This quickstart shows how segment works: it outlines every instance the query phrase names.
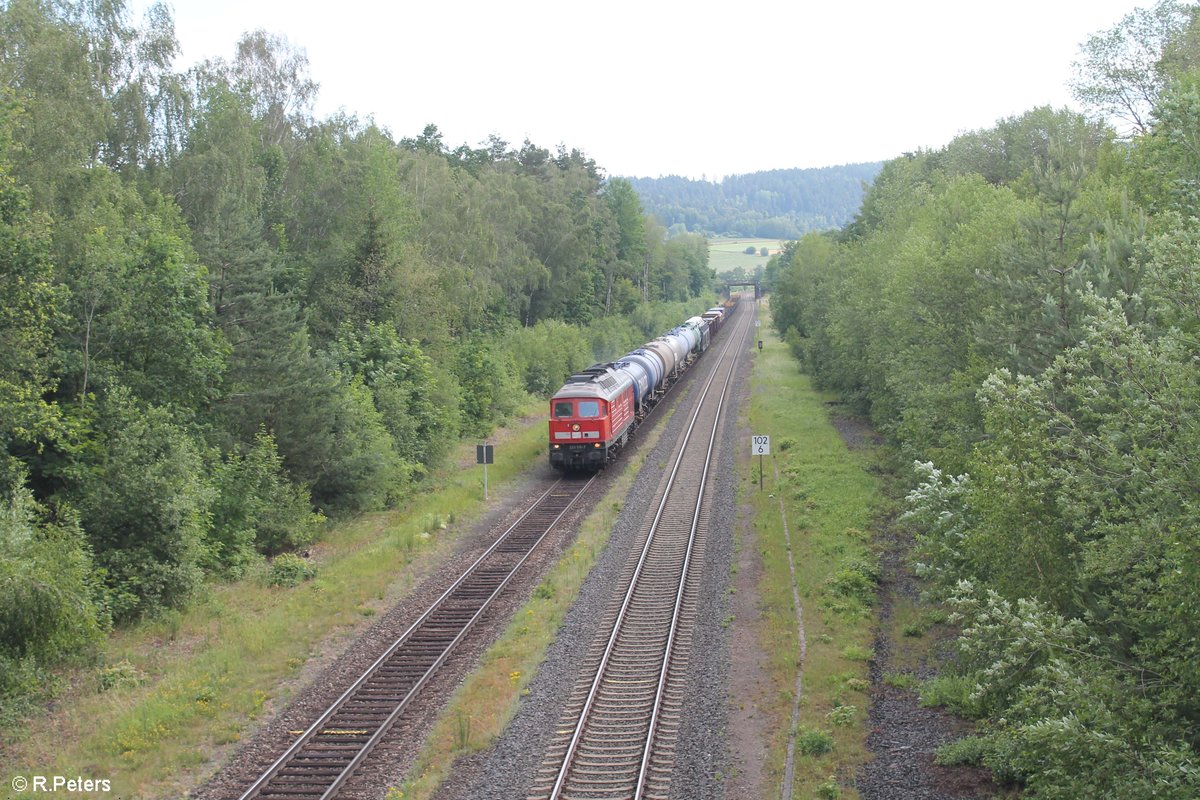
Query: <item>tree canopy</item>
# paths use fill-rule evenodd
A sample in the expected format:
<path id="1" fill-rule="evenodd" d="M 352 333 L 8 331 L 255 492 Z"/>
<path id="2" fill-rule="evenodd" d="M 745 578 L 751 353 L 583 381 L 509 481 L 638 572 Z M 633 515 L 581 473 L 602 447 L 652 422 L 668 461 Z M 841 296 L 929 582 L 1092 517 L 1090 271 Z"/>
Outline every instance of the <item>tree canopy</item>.
<path id="1" fill-rule="evenodd" d="M 449 149 L 435 124 L 406 139 L 345 113 L 318 120 L 313 111 L 317 90 L 302 49 L 265 30 L 247 32 L 231 49 L 232 56 L 173 72 L 178 46 L 169 7 L 156 3 L 136 22 L 122 0 L 83 3 L 13 0 L 0 5 L 0 387 L 0 702 L 30 689 L 45 672 L 116 624 L 187 604 L 205 581 L 237 578 L 263 558 L 312 542 L 325 515 L 386 507 L 412 494 L 463 434 L 486 434 L 530 393 L 550 393 L 571 371 L 635 343 L 637 328 L 614 315 L 676 319 L 680 303 L 710 292 L 706 242 L 698 235 L 672 239 L 646 215 L 637 194 L 578 150 L 499 141 Z"/>
<path id="2" fill-rule="evenodd" d="M 629 179 L 630 184 L 639 194 L 647 210 L 671 231 L 793 240 L 805 233 L 838 228 L 851 220 L 859 209 L 866 189 L 882 166 L 878 162 L 809 169 L 781 169 L 726 177 L 719 181 L 694 180 L 677 176 Z"/>
<path id="3" fill-rule="evenodd" d="M 955 673 L 943 683 L 956 708 L 982 720 L 975 758 L 1037 797 L 1185 798 L 1200 792 L 1200 649 L 1200 528 L 1196 433 L 1200 410 L 1200 288 L 1196 273 L 1200 197 L 1195 190 L 1198 64 L 1196 8 L 1167 1 L 1131 15 L 1084 45 L 1077 91 L 1095 117 L 1042 107 L 959 137 L 945 147 L 886 162 L 854 221 L 834 234 L 811 234 L 791 244 L 769 269 L 774 320 L 806 372 L 871 416 L 914 467 L 906 518 L 917 534 L 916 566 L 934 593 L 954 605 L 962 628 Z"/>

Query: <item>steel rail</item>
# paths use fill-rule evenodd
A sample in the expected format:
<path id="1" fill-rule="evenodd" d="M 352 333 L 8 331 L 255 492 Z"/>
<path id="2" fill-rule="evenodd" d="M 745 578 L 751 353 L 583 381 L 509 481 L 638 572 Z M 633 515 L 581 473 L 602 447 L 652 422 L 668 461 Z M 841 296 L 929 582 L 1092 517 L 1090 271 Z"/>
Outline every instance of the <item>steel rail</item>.
<path id="1" fill-rule="evenodd" d="M 549 796 L 550 800 L 560 800 L 588 720 L 596 702 L 605 674 L 614 652 L 666 507 L 673 491 L 684 456 L 709 393 L 725 361 L 729 364 L 708 442 L 703 474 L 695 506 L 683 568 L 680 575 L 672 617 L 672 624 L 656 690 L 651 735 L 656 725 L 671 653 L 678 624 L 679 613 L 703 501 L 703 493 L 720 414 L 736 360 L 735 340 L 740 345 L 745 342 L 749 327 L 748 323 L 741 326 L 741 336 L 726 341 L 720 353 L 721 357 L 705 384 L 679 446 L 677 454 L 647 536 L 602 655 Z M 642 793 L 653 741 L 653 735 L 647 737 L 639 769 L 636 799 Z"/>
<path id="2" fill-rule="evenodd" d="M 634 798 L 641 798 L 645 789 L 646 779 L 661 712 L 663 698 L 668 680 L 670 662 L 679 625 L 688 575 L 694 550 L 696 534 L 700 523 L 703 501 L 722 412 L 736 363 L 736 358 L 730 359 L 711 429 L 689 534 L 689 539 L 676 597 L 663 660 L 660 671 L 635 791 Z M 750 331 L 747 324 L 745 330 Z"/>
<path id="3" fill-rule="evenodd" d="M 415 632 L 446 604 L 447 600 L 475 574 L 481 565 L 501 548 L 519 528 L 565 481 L 560 478 L 543 494 L 461 574 L 449 588 L 331 705 L 297 739 L 238 799 L 247 800 L 259 796 L 262 791 L 287 765 L 359 691 L 412 637 Z M 463 627 L 433 664 L 408 692 L 328 788 L 320 796 L 321 800 L 332 798 L 362 761 L 384 736 L 413 698 L 443 663 L 453 650 L 524 564 L 537 547 L 592 484 L 594 476 L 581 485 L 575 495 L 545 527 L 541 533 Z"/>

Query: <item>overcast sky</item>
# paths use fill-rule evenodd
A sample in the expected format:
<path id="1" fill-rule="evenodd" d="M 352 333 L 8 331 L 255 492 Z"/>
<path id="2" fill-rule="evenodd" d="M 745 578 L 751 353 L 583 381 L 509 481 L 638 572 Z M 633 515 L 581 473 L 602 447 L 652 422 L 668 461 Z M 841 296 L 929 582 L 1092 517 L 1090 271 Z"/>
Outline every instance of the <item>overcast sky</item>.
<path id="1" fill-rule="evenodd" d="M 696 0 L 605 0 L 596 4 L 566 0 L 342 2 L 305 3 L 294 0 L 175 0 L 171 3 L 183 52 L 179 69 L 213 56 L 230 57 L 241 33 L 261 27 L 306 51 L 319 90 L 318 117 L 340 109 L 375 121 L 398 137 L 417 135 L 428 122 L 438 125 L 448 146 L 477 145 L 492 133 L 518 146 L 526 138 L 545 148 L 562 144 L 584 151 L 611 175 L 701 177 L 889 159 L 909 150 L 941 147 L 961 131 L 983 128 L 1040 105 L 1070 106 L 1071 63 L 1088 34 L 1109 28 L 1145 0 L 1014 0 L 1002 3 L 967 0 L 820 0 L 731 0 L 718 4 Z"/>

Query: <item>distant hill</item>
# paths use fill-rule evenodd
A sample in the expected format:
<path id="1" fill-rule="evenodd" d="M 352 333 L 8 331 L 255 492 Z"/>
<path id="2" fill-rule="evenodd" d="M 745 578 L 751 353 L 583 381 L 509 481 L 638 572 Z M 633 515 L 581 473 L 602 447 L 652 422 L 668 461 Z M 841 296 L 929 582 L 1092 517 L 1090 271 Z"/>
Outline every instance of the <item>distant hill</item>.
<path id="1" fill-rule="evenodd" d="M 865 185 L 869 185 L 881 168 L 882 161 L 811 169 L 781 169 L 727 177 L 718 183 L 675 176 L 628 179 L 639 195 L 646 211 L 655 215 L 673 232 L 689 231 L 709 234 L 784 239 L 792 239 L 811 231 L 839 228 L 853 219 L 861 204 Z"/>

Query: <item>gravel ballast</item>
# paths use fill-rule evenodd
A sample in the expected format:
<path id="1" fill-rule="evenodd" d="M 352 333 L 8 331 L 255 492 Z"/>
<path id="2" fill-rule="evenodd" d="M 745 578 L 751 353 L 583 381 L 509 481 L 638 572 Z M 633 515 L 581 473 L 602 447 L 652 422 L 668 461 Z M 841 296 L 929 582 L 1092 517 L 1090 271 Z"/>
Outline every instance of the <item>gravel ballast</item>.
<path id="1" fill-rule="evenodd" d="M 439 800 L 510 800 L 527 797 L 546 752 L 591 641 L 599 634 L 597 627 L 602 611 L 611 603 L 632 545 L 643 527 L 664 469 L 669 464 L 689 414 L 673 413 L 626 497 L 609 539 L 533 679 L 517 713 L 500 738 L 488 750 L 456 762 L 452 778 L 437 795 Z M 709 537 L 704 554 L 702 591 L 688 666 L 688 701 L 681 720 L 677 762 L 671 785 L 671 796 L 691 800 L 725 797 L 720 775 L 729 773 L 725 733 L 727 728 L 729 649 L 729 586 L 736 504 L 734 457 L 738 413 L 743 407 L 751 357 L 747 351 L 738 364 L 719 433 L 716 469 L 711 472 L 708 500 L 710 510 Z M 674 400 L 678 409 L 687 408 L 700 391 L 701 382 L 694 380 Z"/>

